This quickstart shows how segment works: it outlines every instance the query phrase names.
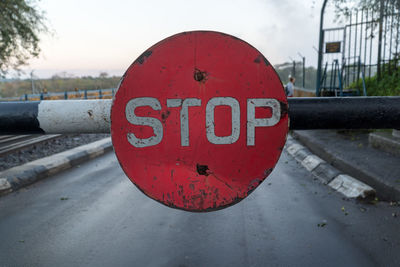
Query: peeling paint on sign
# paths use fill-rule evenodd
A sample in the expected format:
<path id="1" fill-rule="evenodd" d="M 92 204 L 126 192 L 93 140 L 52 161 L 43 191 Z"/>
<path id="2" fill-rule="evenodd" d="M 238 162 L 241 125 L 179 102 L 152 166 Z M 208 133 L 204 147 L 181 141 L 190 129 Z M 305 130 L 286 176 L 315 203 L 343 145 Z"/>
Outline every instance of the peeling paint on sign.
<path id="1" fill-rule="evenodd" d="M 164 40 L 151 47 L 136 60 L 126 72 L 113 101 L 111 113 L 111 124 L 112 139 L 116 154 L 124 171 L 132 182 L 143 192 L 150 197 L 170 207 L 191 211 L 203 212 L 216 210 L 233 205 L 248 196 L 272 171 L 279 158 L 286 139 L 288 128 L 287 100 L 281 83 L 276 73 L 265 57 L 253 47 L 238 38 L 221 33 L 206 31 L 195 31 L 175 35 Z"/>

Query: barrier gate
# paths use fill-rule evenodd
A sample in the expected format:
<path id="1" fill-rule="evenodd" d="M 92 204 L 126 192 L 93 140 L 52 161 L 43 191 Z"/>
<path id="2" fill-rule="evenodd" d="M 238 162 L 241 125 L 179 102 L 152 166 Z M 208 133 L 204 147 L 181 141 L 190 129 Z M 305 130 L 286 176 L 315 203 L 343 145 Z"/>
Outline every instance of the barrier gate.
<path id="1" fill-rule="evenodd" d="M 64 100 L 28 102 L 6 102 L 0 104 L 0 134 L 111 133 L 114 149 L 122 169 L 132 182 L 146 195 L 170 207 L 191 211 L 211 211 L 227 207 L 244 199 L 271 173 L 284 147 L 289 129 L 380 128 L 400 128 L 400 97 L 364 98 L 291 98 L 287 99 L 281 82 L 273 67 L 261 53 L 244 41 L 223 33 L 207 31 L 194 31 L 181 33 L 165 39 L 151 47 L 135 60 L 124 75 L 113 100 Z"/>

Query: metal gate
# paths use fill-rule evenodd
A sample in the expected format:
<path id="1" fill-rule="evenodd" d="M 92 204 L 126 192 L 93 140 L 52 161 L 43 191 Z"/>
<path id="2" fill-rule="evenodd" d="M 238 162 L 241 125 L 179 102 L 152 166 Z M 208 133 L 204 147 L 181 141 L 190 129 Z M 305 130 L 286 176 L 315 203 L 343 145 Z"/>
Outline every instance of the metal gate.
<path id="1" fill-rule="evenodd" d="M 381 9 L 380 16 L 378 16 L 368 9 L 355 10 L 348 14 L 347 20 L 347 24 L 343 27 L 330 28 L 322 29 L 321 34 L 322 59 L 318 71 L 319 75 L 316 92 L 318 96 L 326 96 L 367 95 L 368 89 L 365 85 L 365 78 L 375 77 L 379 78 L 392 67 L 398 67 L 400 44 L 400 22 L 399 24 L 400 14 L 395 12 L 394 6 L 389 5 L 389 1 L 384 1 Z"/>

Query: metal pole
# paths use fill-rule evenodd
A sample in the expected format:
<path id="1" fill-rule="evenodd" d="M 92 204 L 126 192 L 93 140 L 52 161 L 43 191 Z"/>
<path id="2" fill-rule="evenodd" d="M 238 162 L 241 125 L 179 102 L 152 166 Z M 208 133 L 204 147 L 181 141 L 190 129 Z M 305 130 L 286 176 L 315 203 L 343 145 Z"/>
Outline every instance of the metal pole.
<path id="1" fill-rule="evenodd" d="M 377 69 L 377 75 L 379 81 L 381 77 L 381 64 L 382 42 L 383 24 L 384 6 L 384 0 L 380 0 L 380 5 L 379 24 L 379 31 L 378 50 Z"/>
<path id="2" fill-rule="evenodd" d="M 305 58 L 302 54 L 298 52 L 298 54 L 302 59 L 302 87 L 305 88 Z"/>
<path id="3" fill-rule="evenodd" d="M 327 0 L 324 0 L 321 10 L 320 21 L 319 43 L 318 54 L 318 67 L 317 72 L 316 91 L 316 96 L 320 96 L 320 86 L 322 70 L 322 66 L 323 46 L 323 42 L 324 38 L 323 34 L 323 25 L 324 13 L 327 2 Z"/>
<path id="4" fill-rule="evenodd" d="M 292 77 L 294 77 L 295 79 L 296 75 L 296 63 L 297 62 L 293 61 L 293 64 Z"/>
<path id="5" fill-rule="evenodd" d="M 400 97 L 339 97 L 335 98 L 325 97 L 319 98 L 292 98 L 288 99 L 289 105 L 290 129 L 298 130 L 301 129 L 375 129 L 400 128 Z"/>
<path id="6" fill-rule="evenodd" d="M 0 134 L 32 134 L 36 133 L 49 134 L 82 133 L 110 133 L 110 115 L 112 100 L 45 100 L 32 102 L 0 102 Z M 400 128 L 400 97 L 339 97 L 335 98 L 327 97 L 319 97 L 315 98 L 288 98 L 290 123 L 290 129 L 296 130 L 303 129 L 365 129 Z M 282 104 L 282 112 L 287 112 L 287 106 Z M 242 122 L 244 126 L 247 122 Z"/>
<path id="7" fill-rule="evenodd" d="M 305 57 L 303 57 L 303 88 L 305 88 L 305 73 L 306 75 L 305 70 Z"/>

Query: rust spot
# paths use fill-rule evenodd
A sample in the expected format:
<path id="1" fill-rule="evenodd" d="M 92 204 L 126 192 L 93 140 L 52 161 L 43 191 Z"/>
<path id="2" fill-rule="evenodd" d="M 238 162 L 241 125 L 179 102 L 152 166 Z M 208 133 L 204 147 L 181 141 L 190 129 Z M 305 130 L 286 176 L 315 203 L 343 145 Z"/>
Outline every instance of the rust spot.
<path id="1" fill-rule="evenodd" d="M 259 56 L 253 61 L 256 63 L 261 63 L 260 56 Z"/>
<path id="2" fill-rule="evenodd" d="M 170 113 L 170 112 L 168 109 L 164 114 L 164 112 L 161 114 L 162 122 L 165 123 L 167 118 L 169 117 Z"/>
<path id="3" fill-rule="evenodd" d="M 93 119 L 94 115 L 93 117 L 93 110 L 88 110 L 87 112 L 90 118 Z"/>
<path id="4" fill-rule="evenodd" d="M 268 66 L 270 65 L 269 61 L 261 54 L 255 59 L 254 58 L 254 62 L 260 64 L 258 63 L 264 62 L 265 65 Z"/>
<path id="5" fill-rule="evenodd" d="M 198 164 L 196 165 L 196 169 L 198 173 L 198 174 L 207 176 L 210 174 L 207 172 L 209 169 L 207 165 L 202 165 Z"/>
<path id="6" fill-rule="evenodd" d="M 140 62 L 138 63 L 143 64 L 145 60 L 146 59 L 150 57 L 152 53 L 152 52 L 153 51 L 149 50 L 144 52 L 138 57 L 137 62 Z"/>
<path id="7" fill-rule="evenodd" d="M 205 71 L 202 71 L 196 68 L 195 67 L 194 76 L 194 80 L 198 81 L 199 82 L 205 82 L 207 74 Z"/>

